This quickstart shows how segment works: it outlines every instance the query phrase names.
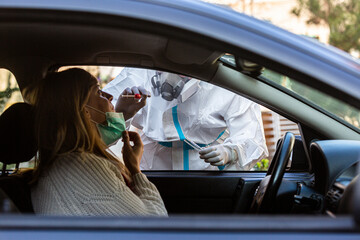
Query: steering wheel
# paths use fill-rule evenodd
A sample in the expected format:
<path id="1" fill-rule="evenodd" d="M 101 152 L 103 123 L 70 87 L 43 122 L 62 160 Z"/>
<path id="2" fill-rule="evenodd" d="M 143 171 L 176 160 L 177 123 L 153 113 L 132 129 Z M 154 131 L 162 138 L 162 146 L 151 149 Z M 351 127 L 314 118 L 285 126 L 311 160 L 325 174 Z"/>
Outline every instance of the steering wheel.
<path id="1" fill-rule="evenodd" d="M 265 178 L 261 181 L 259 186 L 255 194 L 251 207 L 250 212 L 263 213 L 271 213 L 274 209 L 276 197 L 278 191 L 284 175 L 285 169 L 287 165 L 294 146 L 295 141 L 295 137 L 293 133 L 287 132 L 283 138 L 278 144 L 277 149 L 274 156 Z"/>

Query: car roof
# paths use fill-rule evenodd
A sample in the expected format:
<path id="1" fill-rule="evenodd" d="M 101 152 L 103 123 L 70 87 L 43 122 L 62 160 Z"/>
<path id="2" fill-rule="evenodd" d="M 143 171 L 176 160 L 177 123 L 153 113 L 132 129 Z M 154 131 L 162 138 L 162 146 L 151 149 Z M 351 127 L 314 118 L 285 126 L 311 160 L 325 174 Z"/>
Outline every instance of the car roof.
<path id="1" fill-rule="evenodd" d="M 0 49 L 0 65 L 11 65 L 9 59 L 10 55 L 20 56 L 24 51 L 33 56 L 43 50 L 51 62 L 64 64 L 94 62 L 100 64 L 113 63 L 160 69 L 186 73 L 201 79 L 210 79 L 216 70 L 215 60 L 227 50 L 231 53 L 238 54 L 283 73 L 302 80 L 306 84 L 333 94 L 343 94 L 343 100 L 360 108 L 360 62 L 349 55 L 333 48 L 288 32 L 273 25 L 236 12 L 232 10 L 197 1 L 143 1 L 139 0 L 127 1 L 116 0 L 90 1 L 83 0 L 77 1 L 65 0 L 59 1 L 13 0 L 0 3 L 0 15 L 3 21 L 0 25 L 1 32 L 7 32 L 8 36 Z M 115 45 L 119 48 L 120 43 L 124 45 L 116 52 L 122 51 L 123 62 L 114 60 L 116 56 L 106 59 L 106 52 L 111 52 Z M 66 32 L 69 24 L 77 22 L 72 28 L 78 27 L 79 34 Z M 99 31 L 96 26 L 113 27 L 112 31 Z M 65 49 L 77 50 L 76 56 L 72 56 Z M 216 52 L 216 46 L 225 46 L 222 51 Z M 38 31 L 33 28 L 29 31 L 29 26 L 38 26 Z M 116 34 L 123 27 L 123 36 Z M 33 51 L 29 50 L 29 44 L 34 44 Z M 59 44 L 57 51 L 53 51 L 54 45 Z M 123 57 L 127 47 L 128 58 Z M 166 54 L 165 59 L 155 56 Z M 128 20 L 120 22 L 117 17 Z M 133 59 L 142 58 L 140 62 Z M 97 35 L 90 39 L 91 34 Z M 57 25 L 62 22 L 63 26 Z"/>

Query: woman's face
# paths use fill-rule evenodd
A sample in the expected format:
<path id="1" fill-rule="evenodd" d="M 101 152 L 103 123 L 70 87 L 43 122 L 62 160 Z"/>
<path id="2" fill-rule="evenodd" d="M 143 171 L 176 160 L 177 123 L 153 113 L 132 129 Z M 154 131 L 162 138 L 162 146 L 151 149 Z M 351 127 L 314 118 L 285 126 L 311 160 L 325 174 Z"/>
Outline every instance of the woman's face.
<path id="1" fill-rule="evenodd" d="M 86 108 L 89 112 L 92 120 L 98 123 L 104 123 L 106 122 L 106 118 L 105 114 L 101 113 L 101 112 L 114 112 L 114 107 L 111 102 L 113 98 L 113 96 L 101 90 L 98 85 L 96 85 L 91 88 L 90 92 L 90 96 L 87 105 L 91 107 L 93 107 L 91 108 Z M 100 112 L 97 111 L 92 108 L 99 110 Z"/>

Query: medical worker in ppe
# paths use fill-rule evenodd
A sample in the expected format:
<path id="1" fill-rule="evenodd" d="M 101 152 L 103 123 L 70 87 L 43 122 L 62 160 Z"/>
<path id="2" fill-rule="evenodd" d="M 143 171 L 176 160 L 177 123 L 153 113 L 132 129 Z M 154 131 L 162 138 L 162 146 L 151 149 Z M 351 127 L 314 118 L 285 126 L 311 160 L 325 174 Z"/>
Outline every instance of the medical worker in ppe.
<path id="1" fill-rule="evenodd" d="M 131 125 L 140 130 L 144 146 L 144 152 L 141 162 L 141 169 L 147 170 L 250 170 L 256 162 L 266 156 L 268 152 L 265 142 L 260 109 L 258 105 L 229 91 L 202 81 L 180 75 L 152 70 L 131 68 L 124 68 L 122 72 L 112 81 L 105 86 L 104 90 L 114 96 L 113 103 L 127 94 L 138 93 L 142 95 L 148 95 L 147 104 L 141 109 L 127 121 L 127 126 Z M 120 111 L 127 112 L 126 106 L 122 105 Z M 128 104 L 128 108 L 135 109 L 132 104 Z M 116 105 L 115 110 L 120 112 Z M 129 86 L 137 86 L 130 89 Z"/>

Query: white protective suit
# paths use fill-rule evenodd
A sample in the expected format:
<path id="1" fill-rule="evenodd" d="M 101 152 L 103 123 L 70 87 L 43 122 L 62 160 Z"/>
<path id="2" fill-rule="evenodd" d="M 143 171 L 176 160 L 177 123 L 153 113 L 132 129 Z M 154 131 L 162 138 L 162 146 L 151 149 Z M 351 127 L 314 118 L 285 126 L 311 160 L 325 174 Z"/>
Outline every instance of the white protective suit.
<path id="1" fill-rule="evenodd" d="M 144 144 L 144 153 L 140 165 L 142 170 L 248 170 L 253 167 L 256 162 L 268 154 L 263 130 L 260 107 L 256 104 L 227 90 L 199 80 L 193 79 L 186 83 L 179 97 L 171 101 L 164 100 L 161 96 L 154 96 L 151 91 L 151 79 L 157 71 L 132 68 L 125 68 L 118 76 L 106 86 L 103 90 L 113 95 L 113 104 L 115 105 L 118 98 L 125 88 L 136 86 L 142 86 L 153 95 L 147 99 L 147 105 L 139 111 L 128 123 L 143 131 L 140 133 Z M 237 154 L 237 160 L 224 166 L 213 166 L 199 158 L 199 151 L 192 148 L 184 142 L 184 138 L 191 140 L 202 147 L 221 144 L 232 146 Z"/>

